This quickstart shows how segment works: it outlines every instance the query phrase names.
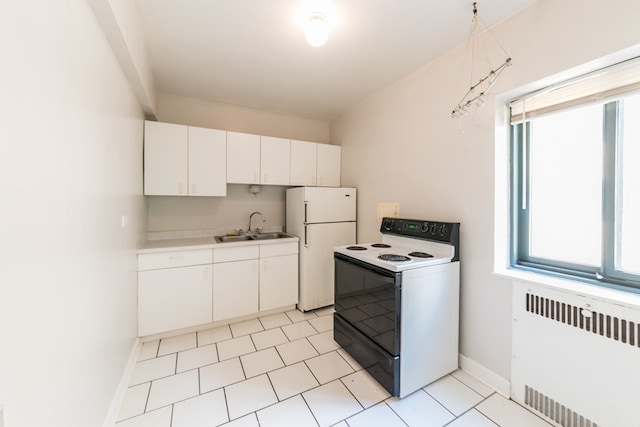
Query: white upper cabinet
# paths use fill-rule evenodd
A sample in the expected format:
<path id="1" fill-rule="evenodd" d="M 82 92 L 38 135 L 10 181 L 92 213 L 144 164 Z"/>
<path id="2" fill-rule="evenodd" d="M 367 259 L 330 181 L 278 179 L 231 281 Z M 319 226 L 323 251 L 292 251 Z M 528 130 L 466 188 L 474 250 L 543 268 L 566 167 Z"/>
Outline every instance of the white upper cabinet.
<path id="1" fill-rule="evenodd" d="M 145 121 L 144 171 L 144 195 L 195 196 L 226 196 L 226 131 L 211 129 L 198 128 L 166 123 Z"/>
<path id="2" fill-rule="evenodd" d="M 317 143 L 295 140 L 291 140 L 291 149 L 290 184 L 296 186 L 316 186 L 316 181 Z"/>
<path id="3" fill-rule="evenodd" d="M 188 130 L 187 126 L 157 122 L 145 121 L 144 166 L 144 195 L 187 195 L 188 157 Z"/>
<path id="4" fill-rule="evenodd" d="M 261 161 L 260 165 L 261 171 L 261 176 L 260 183 L 268 185 L 290 185 L 290 140 L 286 139 L 265 136 L 261 136 Z"/>
<path id="5" fill-rule="evenodd" d="M 260 136 L 258 135 L 234 132 L 227 132 L 227 183 L 256 184 L 260 183 Z"/>
<path id="6" fill-rule="evenodd" d="M 236 184 L 256 184 L 290 186 L 317 186 L 340 187 L 341 155 L 341 146 L 274 137 L 150 121 L 145 121 L 144 164 L 144 194 L 170 196 L 226 196 L 227 183 Z"/>
<path id="7" fill-rule="evenodd" d="M 188 171 L 189 195 L 196 196 L 226 196 L 226 131 L 193 127 L 188 127 L 188 144 L 189 154 Z"/>
<path id="8" fill-rule="evenodd" d="M 317 144 L 317 155 L 316 186 L 336 187 L 340 187 L 341 154 L 341 146 L 322 144 Z"/>

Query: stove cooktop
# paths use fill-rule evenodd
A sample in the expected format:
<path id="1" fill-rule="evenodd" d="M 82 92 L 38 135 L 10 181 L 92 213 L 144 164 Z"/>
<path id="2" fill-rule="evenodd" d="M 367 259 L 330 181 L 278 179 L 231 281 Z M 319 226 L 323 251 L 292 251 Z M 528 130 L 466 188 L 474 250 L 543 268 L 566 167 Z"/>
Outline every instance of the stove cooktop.
<path id="1" fill-rule="evenodd" d="M 450 245 L 395 236 L 383 236 L 383 242 L 365 243 L 358 243 L 357 245 L 341 246 L 335 248 L 334 252 L 395 272 L 451 262 L 453 255 L 453 249 Z"/>

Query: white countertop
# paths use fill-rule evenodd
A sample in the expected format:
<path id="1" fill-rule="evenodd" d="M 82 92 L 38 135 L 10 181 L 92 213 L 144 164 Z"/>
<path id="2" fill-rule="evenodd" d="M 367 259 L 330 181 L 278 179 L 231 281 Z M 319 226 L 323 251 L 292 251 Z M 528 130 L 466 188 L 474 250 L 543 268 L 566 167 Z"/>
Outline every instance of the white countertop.
<path id="1" fill-rule="evenodd" d="M 147 240 L 137 252 L 138 254 L 164 252 L 174 250 L 193 250 L 243 246 L 250 245 L 260 245 L 286 243 L 299 241 L 298 237 L 291 235 L 291 237 L 279 238 L 274 239 L 256 240 L 233 242 L 217 243 L 214 237 L 197 237 L 170 239 Z"/>

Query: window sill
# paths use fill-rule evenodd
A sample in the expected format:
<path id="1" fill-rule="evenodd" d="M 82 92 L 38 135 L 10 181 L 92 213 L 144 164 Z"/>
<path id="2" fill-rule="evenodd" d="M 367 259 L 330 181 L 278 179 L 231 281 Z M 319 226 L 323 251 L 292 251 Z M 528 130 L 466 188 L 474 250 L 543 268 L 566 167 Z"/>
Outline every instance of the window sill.
<path id="1" fill-rule="evenodd" d="M 600 286 L 582 282 L 559 278 L 533 272 L 526 271 L 510 268 L 502 270 L 496 270 L 494 274 L 501 277 L 510 279 L 514 281 L 529 283 L 550 288 L 556 290 L 607 301 L 635 309 L 640 309 L 640 294 L 629 291 L 624 291 Z"/>

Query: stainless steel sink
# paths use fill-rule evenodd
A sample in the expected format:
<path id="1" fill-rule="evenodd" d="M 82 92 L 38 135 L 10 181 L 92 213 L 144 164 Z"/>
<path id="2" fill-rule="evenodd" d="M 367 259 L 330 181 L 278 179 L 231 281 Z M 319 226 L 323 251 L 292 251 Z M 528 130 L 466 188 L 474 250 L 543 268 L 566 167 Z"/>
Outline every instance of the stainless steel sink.
<path id="1" fill-rule="evenodd" d="M 239 236 L 216 236 L 215 238 L 216 242 L 221 243 L 228 242 L 232 242 L 247 241 L 254 240 L 251 236 L 245 235 L 241 235 Z"/>
<path id="2" fill-rule="evenodd" d="M 284 232 L 270 232 L 268 233 L 261 233 L 248 235 L 230 236 L 215 236 L 215 241 L 218 243 L 238 242 L 245 241 L 262 240 L 266 240 L 283 238 L 294 237 Z"/>
<path id="3" fill-rule="evenodd" d="M 262 233 L 253 235 L 253 238 L 257 240 L 261 240 L 276 239 L 282 238 L 293 237 L 292 236 L 282 232 L 271 232 L 269 233 Z"/>

